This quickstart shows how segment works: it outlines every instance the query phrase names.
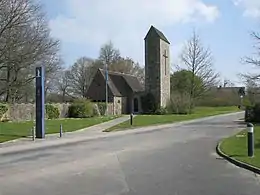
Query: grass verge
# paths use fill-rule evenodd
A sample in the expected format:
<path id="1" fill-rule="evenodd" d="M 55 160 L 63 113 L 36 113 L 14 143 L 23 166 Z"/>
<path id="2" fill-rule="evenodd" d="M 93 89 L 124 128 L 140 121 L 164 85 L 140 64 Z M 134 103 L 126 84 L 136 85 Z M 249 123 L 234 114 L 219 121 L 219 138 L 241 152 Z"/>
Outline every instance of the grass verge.
<path id="1" fill-rule="evenodd" d="M 46 129 L 46 134 L 50 134 L 59 133 L 59 129 L 61 123 L 62 124 L 64 133 L 65 132 L 72 132 L 81 129 L 85 128 L 101 123 L 106 122 L 115 118 L 117 118 L 114 116 L 108 116 L 103 117 L 99 117 L 82 119 L 69 119 L 51 120 L 47 120 L 45 121 Z M 0 122 L 0 143 L 20 138 L 31 136 L 31 130 L 34 125 L 34 121 L 28 121 L 24 122 Z"/>
<path id="2" fill-rule="evenodd" d="M 256 125 L 255 128 L 254 137 L 255 135 L 255 156 L 252 158 L 248 157 L 247 154 L 247 134 L 246 130 L 242 131 L 234 136 L 224 139 L 220 146 L 220 148 L 222 151 L 223 152 L 230 157 L 254 166 L 260 168 L 260 125 Z"/>
<path id="3" fill-rule="evenodd" d="M 131 126 L 129 121 L 127 121 L 118 125 L 112 127 L 104 131 L 106 132 L 117 131 L 134 128 L 147 126 L 164 124 L 171 123 L 188 120 L 200 118 L 208 116 L 212 116 L 220 114 L 230 113 L 235 112 L 240 110 L 236 107 L 199 107 L 195 109 L 193 114 L 187 115 L 140 115 L 136 116 L 133 120 L 133 125 Z"/>

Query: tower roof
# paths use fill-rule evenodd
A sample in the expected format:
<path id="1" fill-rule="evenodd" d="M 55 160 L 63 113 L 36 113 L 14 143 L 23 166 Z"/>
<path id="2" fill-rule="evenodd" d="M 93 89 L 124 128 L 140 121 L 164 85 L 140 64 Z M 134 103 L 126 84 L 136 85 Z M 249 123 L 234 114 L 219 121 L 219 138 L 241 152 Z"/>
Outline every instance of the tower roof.
<path id="1" fill-rule="evenodd" d="M 149 30 L 147 34 L 144 39 L 146 40 L 150 33 L 155 32 L 158 37 L 163 40 L 169 44 L 170 44 L 170 43 L 163 33 L 152 25 Z"/>

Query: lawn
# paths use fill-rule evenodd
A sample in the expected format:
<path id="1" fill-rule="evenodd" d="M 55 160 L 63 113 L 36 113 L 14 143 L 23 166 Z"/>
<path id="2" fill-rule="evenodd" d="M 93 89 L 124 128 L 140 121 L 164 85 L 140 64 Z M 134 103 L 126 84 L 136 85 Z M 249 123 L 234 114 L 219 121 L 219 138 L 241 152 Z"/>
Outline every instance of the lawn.
<path id="1" fill-rule="evenodd" d="M 111 120 L 115 118 L 114 116 L 111 116 L 107 117 L 100 117 L 81 119 L 69 119 L 51 120 L 47 120 L 45 121 L 46 127 L 46 134 L 60 133 L 59 132 L 60 124 L 62 124 L 64 133 L 65 132 L 70 132 L 74 131 L 91 126 L 104 122 Z M 31 130 L 34 125 L 34 121 L 28 121 L 26 122 L 0 122 L 0 143 L 3 142 L 19 138 L 31 136 Z"/>
<path id="2" fill-rule="evenodd" d="M 240 110 L 236 107 L 199 107 L 195 109 L 193 114 L 187 115 L 140 115 L 136 116 L 133 120 L 133 125 L 131 126 L 129 121 L 120 124 L 106 130 L 106 132 L 114 131 L 118 131 L 131 128 L 147 126 L 171 123 L 199 118 L 221 114 L 229 113 L 238 111 Z"/>
<path id="3" fill-rule="evenodd" d="M 252 158 L 248 157 L 247 154 L 247 133 L 245 130 L 241 132 L 236 135 L 231 137 L 224 140 L 223 141 L 220 147 L 220 148 L 223 152 L 231 157 L 243 162 L 245 162 L 252 165 L 260 168 L 260 127 L 259 125 L 255 127 L 255 134 L 254 132 L 255 138 L 255 156 Z"/>

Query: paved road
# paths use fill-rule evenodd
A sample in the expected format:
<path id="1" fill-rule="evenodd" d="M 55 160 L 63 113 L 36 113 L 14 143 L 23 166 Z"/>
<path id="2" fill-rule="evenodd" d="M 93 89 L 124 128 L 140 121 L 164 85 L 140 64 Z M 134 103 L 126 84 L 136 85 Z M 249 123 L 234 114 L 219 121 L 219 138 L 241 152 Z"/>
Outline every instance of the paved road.
<path id="1" fill-rule="evenodd" d="M 213 195 L 252 195 L 259 194 L 260 188 L 260 179 L 255 175 L 232 165 L 220 158 L 215 153 L 215 147 L 218 140 L 224 137 L 235 133 L 237 124 L 232 121 L 240 116 L 231 116 L 229 117 L 220 117 L 206 121 L 183 125 L 179 127 L 172 128 L 136 134 L 129 134 L 122 136 L 104 138 L 77 144 L 76 145 L 43 150 L 40 152 L 30 152 L 17 155 L 0 156 L 0 195 L 104 195 L 200 195 L 204 194 Z"/>

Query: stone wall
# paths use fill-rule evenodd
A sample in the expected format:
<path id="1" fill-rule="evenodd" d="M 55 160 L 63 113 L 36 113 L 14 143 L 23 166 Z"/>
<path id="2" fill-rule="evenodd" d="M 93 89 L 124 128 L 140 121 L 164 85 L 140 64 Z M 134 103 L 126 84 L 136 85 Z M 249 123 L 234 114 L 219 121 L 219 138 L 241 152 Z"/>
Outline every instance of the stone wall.
<path id="1" fill-rule="evenodd" d="M 9 105 L 9 108 L 7 112 L 3 115 L 2 120 L 0 117 L 0 121 L 3 120 L 7 119 L 13 121 L 26 121 L 35 120 L 35 104 L 11 104 L 13 105 Z M 111 103 L 108 104 L 108 114 L 111 115 L 121 115 L 121 100 L 119 104 L 118 101 L 120 99 L 115 99 L 115 101 Z M 62 104 L 56 103 L 58 104 L 51 104 L 53 105 L 59 109 L 60 115 L 59 117 L 62 118 L 66 118 L 68 115 L 68 109 L 70 104 Z M 97 108 L 97 105 L 95 104 L 92 106 Z"/>
<path id="2" fill-rule="evenodd" d="M 34 120 L 35 118 L 35 104 L 11 104 L 13 105 L 9 105 L 9 108 L 7 112 L 4 116 L 3 118 L 6 118 L 12 121 L 21 121 Z M 51 104 L 53 105 L 59 109 L 60 114 L 60 118 L 66 118 L 68 113 L 69 104 Z"/>
<path id="3" fill-rule="evenodd" d="M 160 40 L 160 54 L 161 58 L 160 77 L 160 106 L 162 107 L 166 107 L 168 102 L 170 98 L 170 59 L 170 51 L 169 44 L 163 40 Z M 166 59 L 165 56 L 165 52 L 166 54 Z"/>
<path id="4" fill-rule="evenodd" d="M 156 103 L 161 107 L 165 107 L 167 103 L 170 98 L 170 47 L 169 43 L 168 43 L 163 40 L 159 38 L 157 32 L 151 31 L 149 35 L 145 41 L 145 88 L 146 92 L 150 92 L 154 95 Z"/>
<path id="5" fill-rule="evenodd" d="M 113 108 L 113 115 L 121 115 L 122 113 L 122 97 L 114 97 Z"/>
<path id="6" fill-rule="evenodd" d="M 145 91 L 153 94 L 157 103 L 160 103 L 160 83 L 161 85 L 160 78 L 160 74 L 161 70 L 160 69 L 161 65 L 160 46 L 160 40 L 157 35 L 153 30 L 149 35 L 145 41 Z"/>

